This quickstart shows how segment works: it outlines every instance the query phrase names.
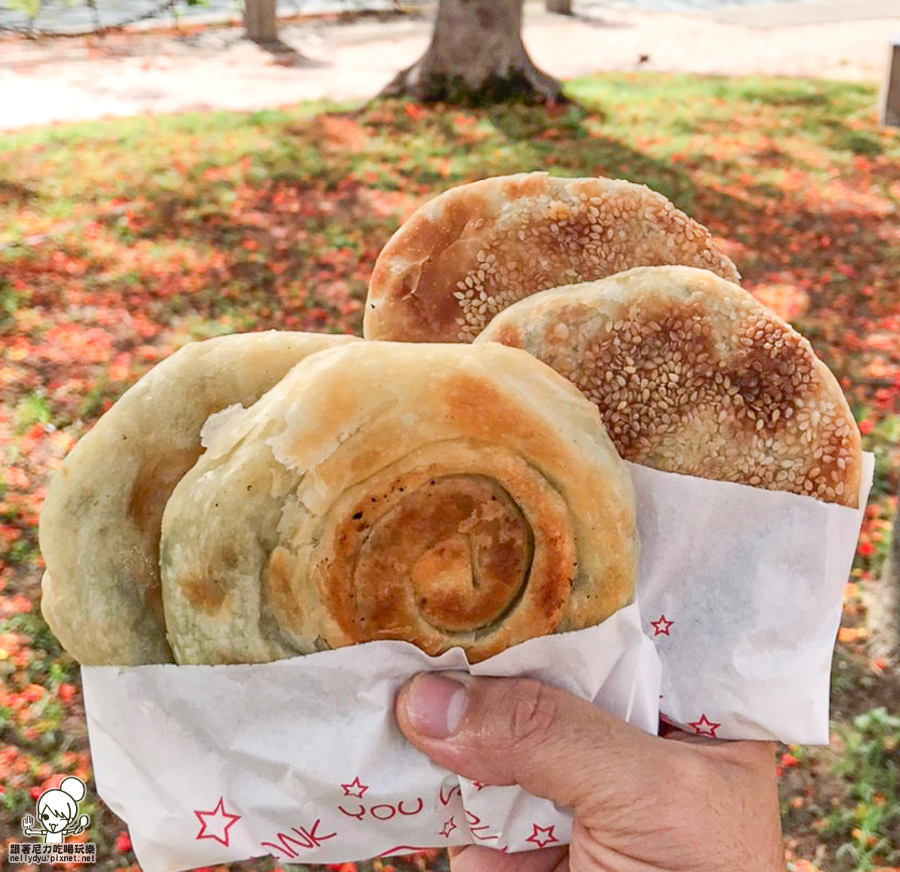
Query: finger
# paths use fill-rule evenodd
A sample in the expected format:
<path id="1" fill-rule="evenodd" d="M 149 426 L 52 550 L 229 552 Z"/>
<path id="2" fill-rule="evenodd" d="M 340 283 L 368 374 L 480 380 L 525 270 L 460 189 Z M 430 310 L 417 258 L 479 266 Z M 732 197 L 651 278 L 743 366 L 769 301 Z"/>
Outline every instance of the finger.
<path id="1" fill-rule="evenodd" d="M 533 794 L 586 815 L 603 811 L 617 814 L 628 801 L 642 802 L 658 790 L 660 773 L 672 756 L 669 745 L 630 726 L 585 701 L 552 686 L 528 679 L 477 678 L 464 674 L 439 675 L 432 673 L 418 675 L 402 688 L 396 704 L 397 721 L 410 742 L 439 764 L 461 775 L 490 784 L 519 784 Z"/>
<path id="2" fill-rule="evenodd" d="M 561 847 L 508 854 L 481 846 L 472 845 L 459 848 L 450 849 L 451 865 L 451 872 L 568 872 L 568 848 Z"/>

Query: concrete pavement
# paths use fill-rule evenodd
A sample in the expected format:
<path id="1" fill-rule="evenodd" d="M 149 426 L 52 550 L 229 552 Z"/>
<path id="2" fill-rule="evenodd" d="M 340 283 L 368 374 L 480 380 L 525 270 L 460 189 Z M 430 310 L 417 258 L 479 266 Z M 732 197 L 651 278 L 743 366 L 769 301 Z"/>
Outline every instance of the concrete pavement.
<path id="1" fill-rule="evenodd" d="M 50 41 L 0 40 L 0 131 L 64 121 L 212 108 L 251 110 L 315 99 L 360 100 L 373 96 L 395 73 L 418 58 L 428 45 L 432 23 L 427 16 L 377 21 L 365 18 L 349 24 L 312 19 L 281 26 L 282 49 L 273 53 L 243 39 L 239 27 L 217 27 L 182 36 L 149 32 Z M 541 3 L 526 3 L 523 39 L 536 65 L 562 80 L 603 70 L 649 70 L 731 75 L 761 74 L 880 81 L 884 76 L 891 33 L 900 33 L 900 4 L 895 0 L 815 0 L 723 7 L 703 13 L 683 14 L 630 11 L 607 1 L 575 0 L 573 17 L 548 14 Z"/>

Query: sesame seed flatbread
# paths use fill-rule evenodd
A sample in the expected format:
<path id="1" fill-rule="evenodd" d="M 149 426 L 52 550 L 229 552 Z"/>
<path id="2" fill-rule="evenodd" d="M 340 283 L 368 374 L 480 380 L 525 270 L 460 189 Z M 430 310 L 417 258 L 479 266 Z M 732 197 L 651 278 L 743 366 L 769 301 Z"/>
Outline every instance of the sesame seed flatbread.
<path id="1" fill-rule="evenodd" d="M 666 198 L 642 185 L 602 178 L 558 178 L 537 172 L 488 179 L 456 187 L 423 204 L 396 232 L 381 253 L 374 268 L 365 309 L 364 338 L 420 342 L 471 342 L 498 311 L 536 292 L 563 285 L 594 280 L 638 266 L 681 264 L 702 267 L 735 282 L 740 277 L 733 263 L 715 246 L 708 231 L 676 208 Z"/>
<path id="2" fill-rule="evenodd" d="M 599 281 L 548 290 L 520 302 L 500 313 L 477 339 L 478 343 L 494 341 L 525 349 L 569 379 L 597 404 L 610 436 L 623 458 L 660 470 L 790 492 L 856 507 L 862 463 L 860 434 L 836 378 L 816 356 L 808 341 L 738 286 L 701 269 L 675 266 L 638 268 Z"/>

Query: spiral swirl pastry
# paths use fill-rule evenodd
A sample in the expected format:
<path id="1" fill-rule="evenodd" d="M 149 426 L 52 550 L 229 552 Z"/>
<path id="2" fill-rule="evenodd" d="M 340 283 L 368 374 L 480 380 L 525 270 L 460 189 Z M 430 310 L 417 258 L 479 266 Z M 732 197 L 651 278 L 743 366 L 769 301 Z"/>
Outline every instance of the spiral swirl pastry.
<path id="1" fill-rule="evenodd" d="M 373 640 L 403 639 L 434 655 L 459 645 L 476 662 L 527 638 L 597 624 L 632 599 L 638 557 L 630 476 L 602 428 L 595 407 L 564 379 L 525 352 L 495 344 L 472 346 L 367 342 L 347 345 L 309 357 L 252 407 L 216 416 L 206 428 L 208 451 L 179 483 L 167 504 L 162 523 L 161 564 L 167 630 L 178 663 L 260 662 Z"/>
<path id="2" fill-rule="evenodd" d="M 173 660 L 166 638 L 159 574 L 159 543 L 162 512 L 176 484 L 202 454 L 201 429 L 210 415 L 235 404 L 251 405 L 303 358 L 323 349 L 355 341 L 350 337 L 320 334 L 269 332 L 226 336 L 187 345 L 155 367 L 126 392 L 77 444 L 53 479 L 41 512 L 40 543 L 47 570 L 43 579 L 42 613 L 61 643 L 81 663 L 95 665 L 135 665 Z"/>

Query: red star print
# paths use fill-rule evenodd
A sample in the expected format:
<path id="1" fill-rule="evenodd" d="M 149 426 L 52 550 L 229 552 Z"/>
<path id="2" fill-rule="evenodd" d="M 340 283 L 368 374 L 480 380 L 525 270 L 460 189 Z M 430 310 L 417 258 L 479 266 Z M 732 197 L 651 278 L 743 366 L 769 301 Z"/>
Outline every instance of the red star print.
<path id="1" fill-rule="evenodd" d="M 341 784 L 345 796 L 351 796 L 357 798 L 362 798 L 368 786 L 361 783 L 357 775 L 352 782 L 345 784 Z"/>
<path id="2" fill-rule="evenodd" d="M 670 636 L 669 629 L 674 623 L 674 621 L 667 620 L 664 614 L 656 621 L 650 622 L 654 629 L 654 636 L 663 635 Z"/>
<path id="3" fill-rule="evenodd" d="M 452 816 L 449 820 L 445 821 L 442 829 L 439 834 L 444 837 L 447 838 L 453 830 L 457 828 L 457 826 L 453 817 Z"/>
<path id="4" fill-rule="evenodd" d="M 486 784 L 476 780 L 472 782 L 473 786 L 479 791 L 483 789 L 483 788 L 487 786 Z"/>
<path id="5" fill-rule="evenodd" d="M 548 845 L 559 841 L 553 831 L 555 825 L 545 828 L 533 823 L 533 833 L 525 840 L 534 844 L 539 848 L 543 848 Z"/>
<path id="6" fill-rule="evenodd" d="M 193 810 L 201 824 L 201 828 L 195 839 L 214 839 L 227 847 L 229 846 L 229 838 L 228 831 L 233 824 L 240 819 L 240 815 L 228 813 L 224 809 L 224 801 L 222 796 L 212 811 Z"/>
<path id="7" fill-rule="evenodd" d="M 711 722 L 703 712 L 700 719 L 694 722 L 687 724 L 694 729 L 697 735 L 706 736 L 716 738 L 716 731 L 721 725 L 721 723 Z"/>

